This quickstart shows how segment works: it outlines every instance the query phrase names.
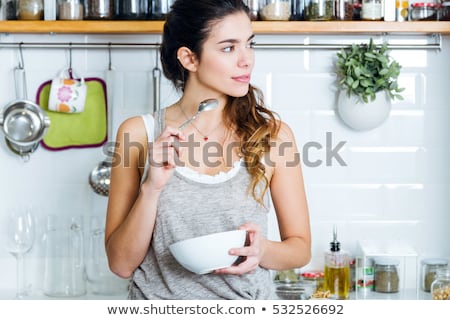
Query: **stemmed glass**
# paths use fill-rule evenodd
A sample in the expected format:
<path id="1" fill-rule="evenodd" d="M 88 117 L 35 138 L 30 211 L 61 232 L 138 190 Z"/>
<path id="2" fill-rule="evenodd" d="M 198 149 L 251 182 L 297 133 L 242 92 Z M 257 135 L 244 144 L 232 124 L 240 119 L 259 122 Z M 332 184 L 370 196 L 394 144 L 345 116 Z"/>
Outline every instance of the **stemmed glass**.
<path id="1" fill-rule="evenodd" d="M 7 216 L 5 225 L 6 247 L 7 251 L 13 255 L 16 259 L 17 269 L 16 279 L 17 283 L 16 298 L 20 299 L 27 295 L 25 279 L 25 271 L 24 258 L 25 254 L 31 250 L 34 244 L 35 230 L 35 223 L 31 208 L 15 208 Z"/>

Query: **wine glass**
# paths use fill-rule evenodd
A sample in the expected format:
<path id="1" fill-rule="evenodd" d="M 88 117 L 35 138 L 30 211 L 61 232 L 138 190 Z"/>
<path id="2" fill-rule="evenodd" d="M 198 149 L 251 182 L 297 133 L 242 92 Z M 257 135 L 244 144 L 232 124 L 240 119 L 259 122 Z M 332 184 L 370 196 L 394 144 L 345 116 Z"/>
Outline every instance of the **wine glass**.
<path id="1" fill-rule="evenodd" d="M 25 279 L 25 271 L 24 258 L 25 254 L 31 250 L 34 244 L 35 228 L 34 218 L 32 214 L 31 208 L 15 208 L 7 216 L 5 226 L 6 246 L 6 250 L 16 258 L 17 270 L 16 279 L 17 283 L 16 298 L 20 299 L 27 295 Z"/>

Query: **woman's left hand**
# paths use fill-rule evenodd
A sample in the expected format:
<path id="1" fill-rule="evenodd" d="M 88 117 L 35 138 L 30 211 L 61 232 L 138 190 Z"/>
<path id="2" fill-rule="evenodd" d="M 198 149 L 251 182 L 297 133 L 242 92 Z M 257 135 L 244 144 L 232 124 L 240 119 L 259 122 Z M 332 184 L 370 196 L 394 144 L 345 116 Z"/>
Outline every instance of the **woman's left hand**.
<path id="1" fill-rule="evenodd" d="M 244 259 L 238 265 L 234 265 L 226 268 L 219 269 L 214 271 L 214 273 L 219 274 L 231 274 L 240 275 L 254 272 L 259 265 L 265 250 L 265 245 L 267 240 L 262 236 L 261 227 L 257 224 L 249 222 L 238 227 L 238 229 L 247 231 L 247 237 L 246 246 L 239 248 L 234 248 L 230 249 L 229 254 L 231 255 L 240 256 Z"/>

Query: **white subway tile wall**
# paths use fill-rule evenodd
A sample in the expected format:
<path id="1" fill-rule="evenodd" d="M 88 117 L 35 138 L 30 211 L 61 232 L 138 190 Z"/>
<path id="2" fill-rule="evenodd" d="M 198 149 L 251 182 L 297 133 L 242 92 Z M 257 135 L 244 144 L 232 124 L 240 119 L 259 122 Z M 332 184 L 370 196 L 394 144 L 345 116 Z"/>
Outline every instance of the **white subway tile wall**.
<path id="1" fill-rule="evenodd" d="M 332 226 L 336 224 L 343 249 L 356 253 L 359 240 L 405 241 L 415 249 L 419 257 L 426 256 L 450 257 L 448 231 L 450 227 L 450 119 L 448 86 L 450 75 L 450 37 L 443 37 L 443 50 L 393 50 L 392 55 L 403 67 L 399 82 L 405 88 L 403 101 L 394 102 L 390 118 L 378 128 L 367 132 L 354 132 L 339 120 L 335 111 L 337 93 L 334 70 L 335 50 L 274 50 L 256 49 L 257 60 L 252 82 L 263 90 L 268 106 L 277 112 L 291 127 L 295 133 L 302 161 L 311 219 L 313 243 L 313 258 L 308 268 L 321 268 L 323 254 L 332 238 Z M 27 282 L 35 293 L 42 290 L 43 235 L 46 214 L 83 215 L 87 219 L 93 215 L 105 217 L 107 199 L 94 193 L 88 183 L 89 173 L 105 156 L 101 147 L 52 152 L 40 147 L 26 163 L 8 149 L 1 132 L 0 147 L 0 191 L 1 195 L 0 220 L 13 207 L 31 204 L 37 209 L 39 226 L 36 245 L 27 256 Z M 113 115 L 113 132 L 125 118 L 150 111 L 153 107 L 152 70 L 155 66 L 155 50 L 112 49 L 112 64 L 117 73 L 117 88 L 121 89 L 115 96 Z M 25 48 L 23 52 L 28 84 L 28 97 L 34 101 L 38 86 L 69 64 L 69 49 L 35 49 Z M 153 43 L 161 41 L 158 35 L 21 35 L 1 34 L 0 42 L 74 42 Z M 104 49 L 72 49 L 72 67 L 85 77 L 104 77 L 108 64 L 108 51 Z M 13 70 L 18 64 L 18 49 L 0 49 L 0 107 L 15 98 Z M 366 41 L 370 36 L 281 36 L 257 35 L 256 43 L 346 43 Z M 15 260 L 1 247 L 0 252 L 0 298 L 5 296 L 2 292 L 13 292 L 15 285 Z M 161 106 L 165 106 L 175 101 L 178 96 L 166 79 L 162 79 Z M 397 41 L 426 41 L 420 36 L 399 36 Z M 336 147 L 341 144 L 337 157 L 327 158 L 327 149 Z M 270 237 L 277 238 L 276 221 L 272 215 Z"/>

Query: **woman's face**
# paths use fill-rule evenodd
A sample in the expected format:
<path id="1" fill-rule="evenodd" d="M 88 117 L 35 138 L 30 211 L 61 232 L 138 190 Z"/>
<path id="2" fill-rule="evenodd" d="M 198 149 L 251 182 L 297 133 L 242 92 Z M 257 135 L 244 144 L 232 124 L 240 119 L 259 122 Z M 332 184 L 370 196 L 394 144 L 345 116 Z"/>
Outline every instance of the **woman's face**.
<path id="1" fill-rule="evenodd" d="M 245 13 L 237 13 L 228 16 L 213 25 L 209 36 L 205 41 L 197 69 L 196 76 L 200 85 L 210 90 L 220 94 L 224 94 L 235 97 L 240 97 L 247 94 L 249 87 L 252 69 L 254 65 L 253 32 L 250 19 Z"/>

